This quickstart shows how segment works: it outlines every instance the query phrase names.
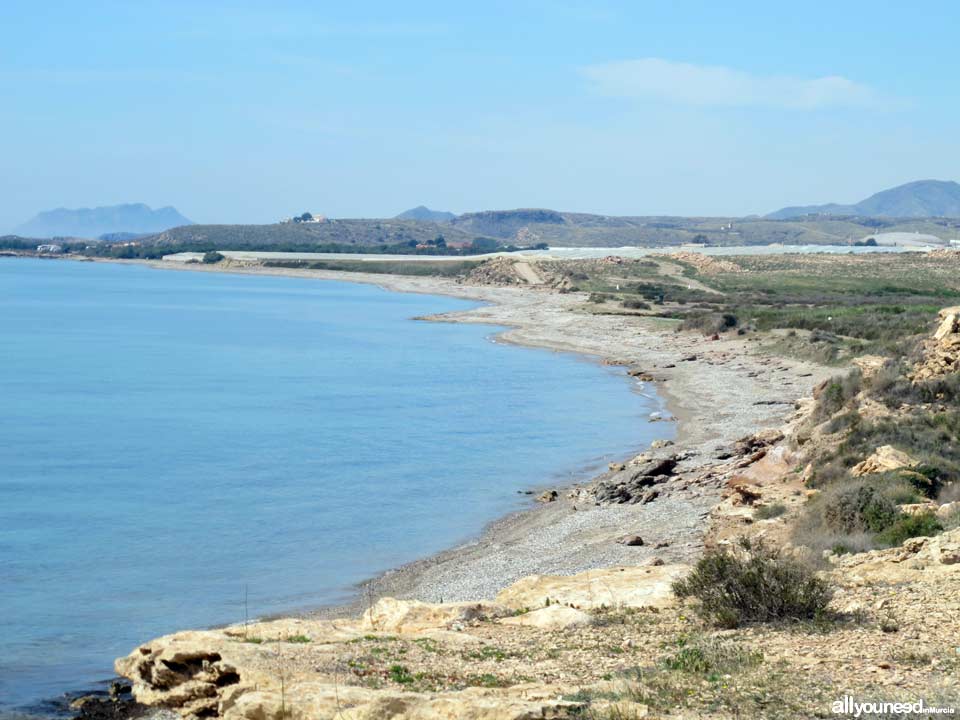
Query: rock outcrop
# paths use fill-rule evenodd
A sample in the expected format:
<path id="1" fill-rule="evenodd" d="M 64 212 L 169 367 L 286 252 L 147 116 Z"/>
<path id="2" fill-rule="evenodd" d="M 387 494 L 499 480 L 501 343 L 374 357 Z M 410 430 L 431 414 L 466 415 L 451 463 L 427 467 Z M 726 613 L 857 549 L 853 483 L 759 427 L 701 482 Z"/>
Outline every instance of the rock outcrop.
<path id="1" fill-rule="evenodd" d="M 669 584 L 689 569 L 682 564 L 587 571 L 573 576 L 529 576 L 502 591 L 495 602 L 427 603 L 383 597 L 358 619 L 330 620 L 286 619 L 206 631 L 187 631 L 159 638 L 140 646 L 114 664 L 118 674 L 132 681 L 133 696 L 144 704 L 176 710 L 183 718 L 223 718 L 227 720 L 315 720 L 326 717 L 347 720 L 542 720 L 580 717 L 585 703 L 562 699 L 576 689 L 529 681 L 494 683 L 485 675 L 463 677 L 456 667 L 445 667 L 453 687 L 423 691 L 402 661 L 402 655 L 384 670 L 372 670 L 362 649 L 363 643 L 403 643 L 435 653 L 440 645 L 466 658 L 497 657 L 487 649 L 483 628 L 500 627 L 531 632 L 575 632 L 592 626 L 594 610 L 612 608 L 665 608 L 675 604 Z"/>
<path id="2" fill-rule="evenodd" d="M 934 379 L 960 370 L 960 305 L 943 309 L 939 313 L 940 323 L 932 338 L 925 343 L 923 358 L 914 367 L 911 374 L 911 378 L 914 382 Z"/>
<path id="3" fill-rule="evenodd" d="M 595 485 L 593 491 L 596 502 L 603 504 L 630 504 L 650 502 L 660 494 L 654 487 L 670 479 L 679 461 L 678 456 L 672 455 L 667 457 L 647 459 L 635 466 L 629 465 L 619 466 Z"/>
<path id="4" fill-rule="evenodd" d="M 889 445 L 879 447 L 867 458 L 851 468 L 851 475 L 858 477 L 866 475 L 887 472 L 917 466 L 917 460 Z"/>

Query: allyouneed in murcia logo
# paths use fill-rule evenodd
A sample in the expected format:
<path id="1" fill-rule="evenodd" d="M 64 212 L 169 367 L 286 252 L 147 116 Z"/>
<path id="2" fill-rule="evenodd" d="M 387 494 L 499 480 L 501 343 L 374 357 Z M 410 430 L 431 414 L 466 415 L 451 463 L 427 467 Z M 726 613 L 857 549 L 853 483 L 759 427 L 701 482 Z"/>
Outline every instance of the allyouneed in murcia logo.
<path id="1" fill-rule="evenodd" d="M 937 715 L 952 716 L 956 714 L 957 707 L 939 707 L 927 706 L 923 699 L 913 703 L 895 702 L 857 702 L 850 696 L 844 696 L 841 700 L 833 701 L 831 708 L 834 714 L 850 715 L 856 718 L 871 715 L 889 714 L 902 715 L 908 714 L 923 715 Z"/>

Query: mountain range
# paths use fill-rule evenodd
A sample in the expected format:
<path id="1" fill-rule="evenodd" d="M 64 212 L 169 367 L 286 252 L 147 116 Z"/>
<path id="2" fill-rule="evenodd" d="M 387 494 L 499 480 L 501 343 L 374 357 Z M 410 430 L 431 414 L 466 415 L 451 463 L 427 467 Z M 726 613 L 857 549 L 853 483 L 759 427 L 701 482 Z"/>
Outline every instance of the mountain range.
<path id="1" fill-rule="evenodd" d="M 73 237 L 95 239 L 102 235 L 119 233 L 130 234 L 157 233 L 173 227 L 194 224 L 171 206 L 154 209 L 141 203 L 73 209 L 59 208 L 39 213 L 30 220 L 14 230 L 15 234 L 26 237 L 38 238 Z"/>
<path id="2" fill-rule="evenodd" d="M 781 220 L 813 215 L 904 218 L 960 217 L 960 184 L 952 181 L 922 180 L 912 182 L 879 192 L 860 202 L 848 205 L 834 203 L 822 205 L 787 207 L 767 215 L 768 219 Z"/>

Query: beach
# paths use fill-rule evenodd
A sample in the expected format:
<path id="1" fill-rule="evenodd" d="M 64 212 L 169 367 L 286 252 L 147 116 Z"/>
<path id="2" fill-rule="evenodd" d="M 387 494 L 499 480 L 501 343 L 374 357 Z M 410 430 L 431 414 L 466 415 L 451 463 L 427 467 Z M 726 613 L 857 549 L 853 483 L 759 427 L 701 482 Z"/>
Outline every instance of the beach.
<path id="1" fill-rule="evenodd" d="M 735 441 L 764 429 L 780 427 L 794 413 L 797 400 L 809 396 L 814 385 L 832 375 L 834 370 L 811 363 L 758 353 L 750 336 L 735 335 L 714 342 L 698 334 L 675 332 L 671 323 L 637 316 L 583 313 L 583 293 L 564 294 L 541 288 L 467 285 L 443 278 L 255 267 L 216 267 L 152 261 L 145 264 L 158 269 L 284 276 L 372 284 L 394 292 L 447 295 L 483 303 L 477 308 L 422 319 L 439 322 L 490 324 L 510 328 L 494 336 L 496 341 L 586 355 L 598 362 L 623 365 L 653 377 L 645 384 L 665 401 L 663 415 L 650 421 L 676 423 L 675 444 L 659 452 L 681 456 L 673 491 L 648 504 L 596 505 L 572 487 L 558 487 L 557 499 L 493 522 L 475 541 L 395 569 L 361 585 L 351 605 L 319 609 L 310 615 L 327 617 L 353 614 L 383 596 L 437 602 L 492 598 L 500 590 L 523 577 L 536 574 L 571 574 L 591 569 L 640 563 L 655 555 L 664 562 L 692 562 L 701 554 L 710 512 L 720 500 L 723 476 L 702 480 L 711 467 L 722 465 Z M 634 533 L 650 540 L 640 547 L 617 544 L 617 538 Z M 597 478 L 579 481 L 579 486 L 589 486 Z"/>

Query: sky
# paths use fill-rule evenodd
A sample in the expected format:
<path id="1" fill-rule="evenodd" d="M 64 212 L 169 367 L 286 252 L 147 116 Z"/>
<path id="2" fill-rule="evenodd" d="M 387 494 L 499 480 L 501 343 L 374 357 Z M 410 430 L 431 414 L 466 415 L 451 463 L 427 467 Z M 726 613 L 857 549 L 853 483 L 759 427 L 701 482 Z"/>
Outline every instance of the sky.
<path id="1" fill-rule="evenodd" d="M 960 96 L 957 92 L 959 3 L 943 1 L 758 2 L 514 0 L 507 2 L 240 2 L 3 0 L 0 4 L 0 159 L 0 231 L 9 230 L 43 209 L 143 202 L 155 207 L 172 205 L 194 221 L 206 223 L 265 223 L 306 210 L 332 217 L 388 217 L 419 204 L 452 212 L 528 207 L 627 215 L 760 215 L 786 205 L 857 201 L 879 190 L 916 179 L 960 179 Z"/>

